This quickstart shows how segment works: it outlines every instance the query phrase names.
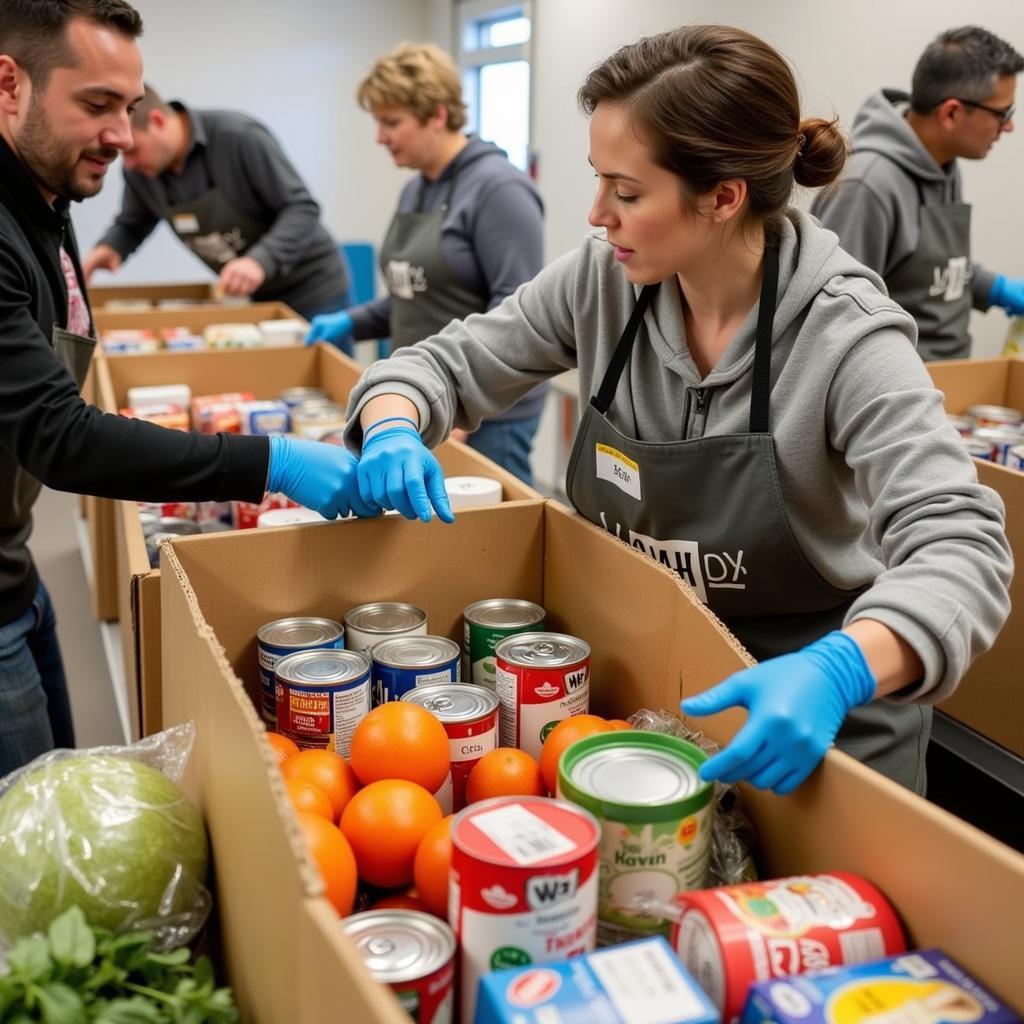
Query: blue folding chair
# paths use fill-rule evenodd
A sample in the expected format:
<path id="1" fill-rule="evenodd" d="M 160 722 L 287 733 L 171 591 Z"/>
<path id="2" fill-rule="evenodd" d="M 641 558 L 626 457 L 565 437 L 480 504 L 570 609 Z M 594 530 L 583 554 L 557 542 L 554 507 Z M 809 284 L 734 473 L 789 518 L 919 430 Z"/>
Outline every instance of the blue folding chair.
<path id="1" fill-rule="evenodd" d="M 339 246 L 343 258 L 346 262 L 349 270 L 350 288 L 350 300 L 353 305 L 358 305 L 371 300 L 376 297 L 376 262 L 373 244 L 368 242 L 344 242 Z M 390 338 L 378 339 L 378 358 L 387 358 L 390 353 Z"/>

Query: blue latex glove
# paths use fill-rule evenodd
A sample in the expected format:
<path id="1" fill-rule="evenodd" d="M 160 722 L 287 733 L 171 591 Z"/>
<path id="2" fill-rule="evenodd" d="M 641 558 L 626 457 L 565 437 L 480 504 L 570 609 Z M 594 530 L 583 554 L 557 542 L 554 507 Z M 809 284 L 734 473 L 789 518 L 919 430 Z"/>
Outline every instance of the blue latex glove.
<path id="1" fill-rule="evenodd" d="M 1004 275 L 999 275 L 993 283 L 989 296 L 989 303 L 1003 308 L 1010 314 L 1016 316 L 1024 316 L 1024 280 L 1017 280 L 1008 278 Z"/>
<path id="2" fill-rule="evenodd" d="M 409 426 L 376 430 L 363 445 L 358 467 L 359 491 L 364 504 L 395 509 L 408 519 L 418 518 L 427 523 L 431 518 L 431 505 L 443 522 L 454 522 L 445 487 L 443 473 L 437 460 L 423 444 L 419 432 Z"/>
<path id="3" fill-rule="evenodd" d="M 329 342 L 351 355 L 353 348 L 352 338 L 353 326 L 353 320 L 350 314 L 345 311 L 340 311 L 334 313 L 315 316 L 312 321 L 310 330 L 304 343 L 308 346 L 322 340 Z"/>
<path id="4" fill-rule="evenodd" d="M 270 439 L 270 460 L 267 491 L 283 493 L 300 504 L 315 510 L 328 519 L 347 516 L 350 511 L 361 517 L 380 515 L 381 509 L 363 501 L 360 496 L 357 478 L 357 459 L 351 452 L 341 447 L 315 441 L 291 439 L 274 435 Z"/>
<path id="5" fill-rule="evenodd" d="M 770 789 L 781 795 L 790 793 L 802 783 L 823 758 L 850 710 L 873 699 L 877 684 L 858 644 L 845 633 L 835 631 L 797 652 L 769 660 L 735 674 L 704 693 L 680 703 L 684 714 L 699 716 L 714 714 L 733 706 L 747 707 L 749 714 L 746 722 L 725 749 L 708 760 L 700 769 L 701 778 L 728 783 L 745 780 L 762 789 Z"/>

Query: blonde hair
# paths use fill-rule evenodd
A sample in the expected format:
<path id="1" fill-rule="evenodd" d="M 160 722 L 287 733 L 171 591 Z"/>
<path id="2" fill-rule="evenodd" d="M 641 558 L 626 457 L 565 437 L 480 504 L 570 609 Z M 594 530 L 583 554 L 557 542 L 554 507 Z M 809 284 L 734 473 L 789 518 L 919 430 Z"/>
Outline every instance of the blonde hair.
<path id="1" fill-rule="evenodd" d="M 358 87 L 356 94 L 359 105 L 367 111 L 392 106 L 408 108 L 423 125 L 435 114 L 439 105 L 447 108 L 447 129 L 458 132 L 466 123 L 466 107 L 463 101 L 459 74 L 450 56 L 437 46 L 429 43 L 403 43 L 376 61 Z"/>

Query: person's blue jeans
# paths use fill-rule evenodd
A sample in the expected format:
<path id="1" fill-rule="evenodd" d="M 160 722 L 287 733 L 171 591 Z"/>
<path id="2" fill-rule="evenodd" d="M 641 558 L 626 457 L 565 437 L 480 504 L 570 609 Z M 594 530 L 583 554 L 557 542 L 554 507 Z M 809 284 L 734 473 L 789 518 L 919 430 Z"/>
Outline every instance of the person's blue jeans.
<path id="1" fill-rule="evenodd" d="M 529 459 L 534 437 L 538 429 L 541 417 L 539 413 L 535 416 L 513 420 L 486 420 L 468 439 L 468 444 L 477 451 L 516 476 L 529 486 L 533 487 L 533 478 Z"/>
<path id="2" fill-rule="evenodd" d="M 56 632 L 56 620 L 51 600 L 41 581 L 33 602 L 21 617 L 0 627 L 0 778 L 38 756 L 56 747 L 73 748 L 75 744 L 70 704 L 62 660 Z"/>

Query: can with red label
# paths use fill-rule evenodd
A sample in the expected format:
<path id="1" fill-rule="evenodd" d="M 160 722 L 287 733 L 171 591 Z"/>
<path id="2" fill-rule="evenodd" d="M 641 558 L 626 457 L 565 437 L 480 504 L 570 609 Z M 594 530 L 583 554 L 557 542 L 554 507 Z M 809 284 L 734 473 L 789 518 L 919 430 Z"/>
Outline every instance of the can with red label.
<path id="1" fill-rule="evenodd" d="M 725 1024 L 738 1020 L 752 983 L 837 966 L 873 962 L 906 950 L 902 928 L 890 903 L 872 884 L 853 874 L 835 872 L 827 874 L 800 876 L 680 893 L 675 899 L 682 912 L 673 928 L 672 943 L 682 962 L 721 1011 Z"/>
<path id="2" fill-rule="evenodd" d="M 492 970 L 564 959 L 593 950 L 596 944 L 599 824 L 592 814 L 575 805 L 542 797 L 511 796 L 479 801 L 459 813 L 451 825 L 452 847 L 448 917 L 460 946 L 461 1012 L 463 1021 L 473 1021 L 477 986 L 480 976 Z"/>
<path id="3" fill-rule="evenodd" d="M 497 746 L 497 733 L 498 701 L 496 695 L 486 687 L 464 684 L 442 684 L 416 687 L 403 695 L 401 700 L 420 705 L 430 712 L 442 723 L 449 738 L 451 765 L 447 778 L 435 795 L 445 815 L 462 810 L 465 805 L 466 782 L 470 771 L 483 755 Z"/>
<path id="4" fill-rule="evenodd" d="M 354 944 L 371 976 L 377 981 L 390 987 L 411 1019 L 418 1024 L 451 1024 L 453 1019 L 455 939 L 450 926 L 433 915 L 411 910 L 373 910 L 348 916 L 341 924 L 343 931 Z"/>
<path id="5" fill-rule="evenodd" d="M 291 739 L 302 749 L 323 749 L 328 746 L 344 757 L 349 757 L 352 733 L 371 707 L 370 678 L 370 663 L 363 654 L 341 649 L 318 649 L 298 652 L 281 658 L 274 667 L 276 679 L 276 713 L 277 731 Z"/>
<path id="6" fill-rule="evenodd" d="M 532 632 L 513 635 L 499 642 L 495 650 L 495 669 L 496 691 L 500 702 L 499 723 L 499 742 L 501 746 L 517 747 L 539 760 L 544 740 L 557 723 L 572 716 L 587 713 L 589 705 L 589 680 L 590 646 L 578 638 L 562 634 L 543 632 Z"/>

